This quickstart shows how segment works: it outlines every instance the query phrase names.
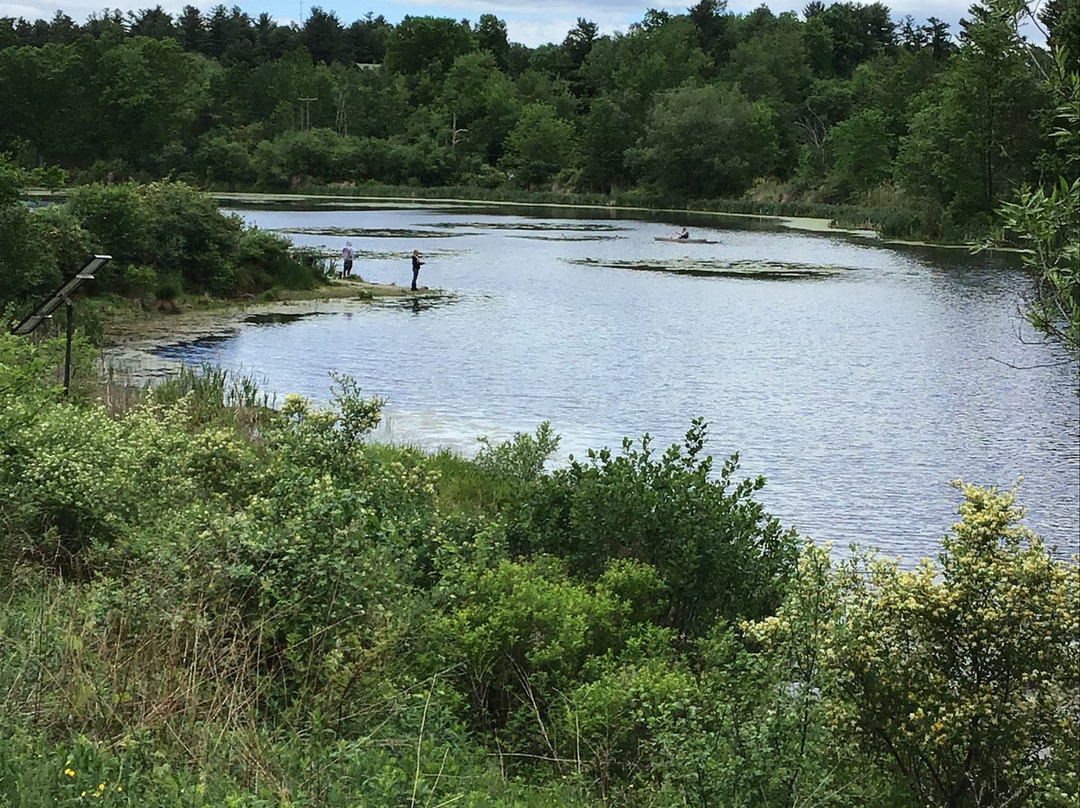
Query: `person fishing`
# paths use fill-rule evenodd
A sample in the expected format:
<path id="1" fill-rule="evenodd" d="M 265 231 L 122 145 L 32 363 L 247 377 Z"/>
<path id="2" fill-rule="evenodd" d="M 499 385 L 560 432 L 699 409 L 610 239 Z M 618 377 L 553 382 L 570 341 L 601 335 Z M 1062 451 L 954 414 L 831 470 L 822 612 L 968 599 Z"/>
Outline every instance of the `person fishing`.
<path id="1" fill-rule="evenodd" d="M 347 241 L 345 246 L 342 251 L 343 265 L 341 276 L 343 278 L 351 276 L 352 269 L 354 261 L 354 253 L 351 241 Z"/>
<path id="2" fill-rule="evenodd" d="M 414 249 L 412 256 L 412 273 L 413 271 L 411 289 L 413 291 L 417 291 L 417 280 L 420 269 L 424 262 L 420 260 L 421 255 L 418 250 Z"/>

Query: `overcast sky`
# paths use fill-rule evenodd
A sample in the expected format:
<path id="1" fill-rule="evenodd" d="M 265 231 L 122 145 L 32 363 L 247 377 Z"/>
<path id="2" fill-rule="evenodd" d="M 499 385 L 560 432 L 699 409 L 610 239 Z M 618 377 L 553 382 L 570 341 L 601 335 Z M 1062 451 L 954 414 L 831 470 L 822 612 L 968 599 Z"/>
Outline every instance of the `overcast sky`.
<path id="1" fill-rule="evenodd" d="M 475 23 L 484 12 L 494 14 L 506 23 L 510 40 L 532 47 L 549 42 L 560 43 L 580 16 L 597 24 L 601 34 L 625 32 L 632 23 L 641 21 L 649 7 L 683 14 L 692 3 L 659 5 L 645 0 L 595 0 L 585 3 L 568 0 L 533 0 L 529 3 L 510 0 L 413 0 L 409 2 L 325 0 L 241 0 L 234 2 L 222 1 L 226 7 L 238 6 L 252 17 L 267 11 L 281 23 L 297 22 L 309 13 L 312 5 L 334 12 L 343 23 L 348 24 L 370 12 L 396 25 L 405 15 L 450 17 Z M 92 14 L 107 6 L 96 0 L 71 0 L 61 3 L 49 0 L 0 0 L 0 17 L 23 17 L 29 20 L 51 19 L 59 9 L 81 24 Z M 934 15 L 950 24 L 952 32 L 956 34 L 958 20 L 966 14 L 972 0 L 896 0 L 886 3 L 896 21 L 910 13 L 919 23 Z M 125 12 L 160 5 L 174 15 L 189 3 L 205 11 L 220 3 L 200 0 L 142 0 L 129 6 L 118 5 L 114 0 L 111 5 Z M 808 0 L 776 0 L 765 4 L 776 13 L 788 10 L 800 12 Z M 743 15 L 762 3 L 757 0 L 729 0 L 729 11 Z"/>

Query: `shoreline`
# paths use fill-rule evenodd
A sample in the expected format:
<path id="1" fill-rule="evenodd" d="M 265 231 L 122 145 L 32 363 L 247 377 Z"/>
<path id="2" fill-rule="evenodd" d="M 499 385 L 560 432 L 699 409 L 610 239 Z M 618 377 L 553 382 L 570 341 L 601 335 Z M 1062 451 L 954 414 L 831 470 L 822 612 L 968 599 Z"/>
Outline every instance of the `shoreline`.
<path id="1" fill-rule="evenodd" d="M 203 191 L 221 206 L 266 205 L 277 203 L 287 204 L 308 201 L 342 208 L 395 207 L 428 207 L 438 204 L 483 207 L 532 208 L 542 207 L 571 210 L 617 211 L 629 213 L 642 213 L 726 217 L 771 222 L 783 228 L 809 233 L 828 235 L 841 235 L 870 239 L 884 245 L 954 250 L 974 250 L 978 244 L 935 242 L 883 237 L 877 230 L 862 228 L 832 226 L 833 218 L 772 214 L 733 212 L 680 208 L 658 208 L 639 206 L 557 202 L 533 202 L 417 196 L 349 196 L 333 194 Z M 24 189 L 24 196 L 41 199 L 64 199 L 65 191 L 51 191 L 42 188 Z M 985 250 L 991 252 L 1016 252 L 1015 248 L 990 247 Z"/>
<path id="2" fill-rule="evenodd" d="M 873 240 L 885 246 L 919 247 L 954 250 L 973 250 L 977 245 L 969 243 L 946 243 L 883 237 L 878 231 L 864 228 L 834 226 L 832 218 L 733 212 L 709 210 L 573 203 L 504 201 L 434 197 L 343 196 L 331 194 L 305 194 L 242 192 L 209 192 L 205 192 L 221 204 L 242 206 L 246 204 L 257 205 L 283 204 L 307 201 L 332 204 L 342 208 L 366 208 L 375 206 L 412 207 L 427 207 L 440 204 L 482 207 L 552 208 L 571 210 L 617 211 L 631 213 L 643 213 L 724 217 L 772 222 L 783 228 L 814 234 L 851 236 Z M 986 250 L 992 252 L 1016 252 L 1014 248 L 991 247 Z"/>
<path id="3" fill-rule="evenodd" d="M 101 358 L 103 376 L 111 371 L 120 375 L 125 384 L 139 386 L 151 381 L 164 379 L 181 365 L 178 361 L 157 355 L 162 347 L 223 338 L 259 324 L 258 318 L 275 317 L 288 318 L 356 311 L 380 300 L 411 297 L 420 298 L 446 295 L 445 290 L 424 288 L 414 293 L 407 287 L 356 280 L 331 279 L 330 285 L 313 290 L 276 290 L 277 300 L 224 301 L 218 304 L 190 307 L 175 314 L 149 313 L 127 316 L 123 314 L 107 319 Z"/>
<path id="4" fill-rule="evenodd" d="M 781 226 L 805 232 L 852 235 L 884 241 L 876 230 L 832 226 L 832 219 L 821 217 L 790 216 L 705 210 L 577 203 L 503 201 L 434 197 L 421 197 L 341 196 L 330 194 L 303 194 L 240 192 L 216 192 L 208 192 L 219 204 L 265 204 L 303 202 L 308 200 L 345 207 L 367 207 L 391 204 L 402 207 L 424 207 L 440 204 L 486 207 L 541 207 L 574 210 L 618 211 L 632 213 L 666 213 L 682 215 L 731 217 L 775 222 Z M 959 247 L 965 245 L 946 245 Z"/>

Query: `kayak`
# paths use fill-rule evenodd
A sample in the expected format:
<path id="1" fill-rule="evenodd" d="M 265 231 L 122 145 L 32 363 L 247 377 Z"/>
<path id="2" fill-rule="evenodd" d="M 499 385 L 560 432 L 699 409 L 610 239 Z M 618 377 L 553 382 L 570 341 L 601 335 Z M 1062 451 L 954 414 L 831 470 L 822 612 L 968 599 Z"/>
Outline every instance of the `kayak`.
<path id="1" fill-rule="evenodd" d="M 654 237 L 654 241 L 667 242 L 681 243 L 702 244 L 719 243 L 721 242 L 703 239 L 699 239 L 668 237 Z"/>

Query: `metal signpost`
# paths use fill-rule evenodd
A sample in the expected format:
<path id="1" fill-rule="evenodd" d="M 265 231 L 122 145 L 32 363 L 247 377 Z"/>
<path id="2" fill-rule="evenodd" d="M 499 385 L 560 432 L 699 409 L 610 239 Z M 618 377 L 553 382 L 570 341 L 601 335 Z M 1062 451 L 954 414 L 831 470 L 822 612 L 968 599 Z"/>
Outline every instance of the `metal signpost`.
<path id="1" fill-rule="evenodd" d="M 73 334 L 73 304 L 70 296 L 84 281 L 93 279 L 96 271 L 112 258 L 108 255 L 95 255 L 87 265 L 61 287 L 42 305 L 23 321 L 13 328 L 11 333 L 17 335 L 29 335 L 62 304 L 66 304 L 67 312 L 67 337 L 64 376 L 65 397 L 69 394 L 72 338 Z"/>

